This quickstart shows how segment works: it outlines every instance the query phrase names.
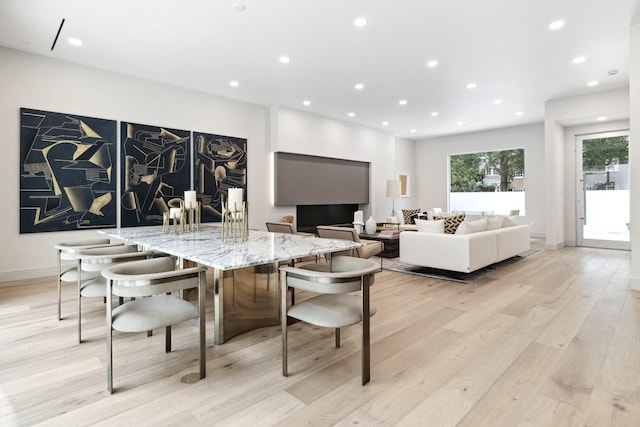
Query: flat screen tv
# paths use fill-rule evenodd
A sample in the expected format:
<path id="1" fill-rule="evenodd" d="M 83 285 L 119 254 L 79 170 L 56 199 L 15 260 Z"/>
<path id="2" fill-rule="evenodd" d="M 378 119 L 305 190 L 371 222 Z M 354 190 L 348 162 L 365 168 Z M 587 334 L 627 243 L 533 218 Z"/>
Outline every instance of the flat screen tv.
<path id="1" fill-rule="evenodd" d="M 305 232 L 316 232 L 315 227 L 319 225 L 335 225 L 352 226 L 354 212 L 358 210 L 358 204 L 332 204 L 328 205 L 296 205 L 296 227 L 298 231 Z"/>

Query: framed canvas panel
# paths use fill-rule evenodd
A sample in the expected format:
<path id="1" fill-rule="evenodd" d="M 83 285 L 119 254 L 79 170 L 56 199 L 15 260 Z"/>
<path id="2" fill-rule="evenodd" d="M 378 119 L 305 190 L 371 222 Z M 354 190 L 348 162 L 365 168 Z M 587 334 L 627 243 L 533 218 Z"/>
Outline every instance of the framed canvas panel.
<path id="1" fill-rule="evenodd" d="M 201 218 L 202 222 L 221 222 L 222 201 L 227 201 L 228 188 L 242 188 L 245 202 L 247 195 L 247 140 L 242 138 L 203 133 L 194 131 L 194 162 L 195 188 L 198 200 L 202 202 Z"/>
<path id="2" fill-rule="evenodd" d="M 172 207 L 179 207 L 185 191 L 190 188 L 190 131 L 173 129 L 157 126 L 121 122 L 121 213 L 121 227 L 152 225 L 161 225 L 164 213 Z"/>
<path id="3" fill-rule="evenodd" d="M 400 181 L 401 185 L 400 197 L 409 197 L 411 196 L 410 191 L 410 178 L 409 174 L 403 173 L 397 173 L 396 176 L 396 180 Z"/>
<path id="4" fill-rule="evenodd" d="M 20 233 L 29 233 L 100 228 L 116 226 L 116 132 L 116 121 L 26 108 L 20 108 Z"/>

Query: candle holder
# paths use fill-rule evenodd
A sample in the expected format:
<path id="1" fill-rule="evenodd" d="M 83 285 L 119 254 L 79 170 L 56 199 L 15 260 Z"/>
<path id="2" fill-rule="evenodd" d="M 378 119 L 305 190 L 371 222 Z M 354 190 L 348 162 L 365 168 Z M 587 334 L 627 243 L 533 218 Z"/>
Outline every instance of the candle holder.
<path id="1" fill-rule="evenodd" d="M 222 202 L 222 212 L 222 237 L 224 242 L 231 242 L 231 238 L 235 244 L 239 238 L 242 242 L 248 240 L 248 210 L 246 202 L 242 202 L 240 207 L 236 202 L 230 207 L 228 202 Z"/>
<path id="2" fill-rule="evenodd" d="M 185 233 L 186 231 L 190 231 L 190 227 L 187 221 L 187 211 L 182 200 L 180 200 L 180 208 L 170 208 L 169 212 L 163 212 L 163 234 L 168 234 L 172 229 L 174 234 Z"/>
<path id="3" fill-rule="evenodd" d="M 201 202 L 196 202 L 195 205 L 191 205 L 190 207 L 185 207 L 184 211 L 186 220 L 185 221 L 185 226 L 186 232 L 195 231 L 200 231 L 201 217 Z"/>

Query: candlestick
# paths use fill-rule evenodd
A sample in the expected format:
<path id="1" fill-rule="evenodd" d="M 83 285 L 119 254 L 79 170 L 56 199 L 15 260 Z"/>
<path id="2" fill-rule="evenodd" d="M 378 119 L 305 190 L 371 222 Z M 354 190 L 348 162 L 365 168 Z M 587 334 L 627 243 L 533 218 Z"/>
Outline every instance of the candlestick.
<path id="1" fill-rule="evenodd" d="M 184 198 L 185 208 L 188 209 L 192 209 L 196 208 L 197 200 L 196 195 L 196 191 L 185 191 L 184 194 Z"/>

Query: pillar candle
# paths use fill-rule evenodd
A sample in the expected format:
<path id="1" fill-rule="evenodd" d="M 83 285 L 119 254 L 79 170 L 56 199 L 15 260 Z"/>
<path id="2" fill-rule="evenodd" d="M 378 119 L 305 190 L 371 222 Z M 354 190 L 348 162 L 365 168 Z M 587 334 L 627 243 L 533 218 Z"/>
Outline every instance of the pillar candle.
<path id="1" fill-rule="evenodd" d="M 230 188 L 228 191 L 228 204 L 230 212 L 238 211 L 242 210 L 243 194 L 243 188 Z"/>
<path id="2" fill-rule="evenodd" d="M 197 202 L 196 195 L 196 191 L 186 191 L 185 190 L 184 195 L 185 208 L 189 209 L 197 207 L 196 206 Z"/>
<path id="3" fill-rule="evenodd" d="M 181 209 L 179 208 L 170 208 L 170 218 L 175 218 L 179 219 L 181 214 Z"/>

